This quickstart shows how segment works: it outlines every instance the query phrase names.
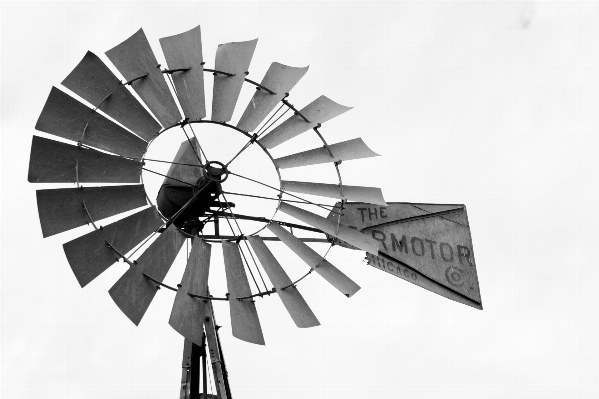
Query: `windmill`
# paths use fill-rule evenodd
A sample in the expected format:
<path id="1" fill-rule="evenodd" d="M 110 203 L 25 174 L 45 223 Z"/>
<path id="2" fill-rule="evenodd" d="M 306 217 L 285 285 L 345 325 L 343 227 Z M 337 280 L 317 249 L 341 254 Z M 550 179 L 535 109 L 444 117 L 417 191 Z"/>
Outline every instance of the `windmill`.
<path id="1" fill-rule="evenodd" d="M 65 140 L 59 141 L 39 136 L 33 138 L 29 170 L 29 182 L 77 184 L 75 188 L 37 190 L 38 211 L 44 238 L 89 224 L 93 231 L 64 244 L 65 255 L 80 285 L 84 287 L 120 259 L 130 267 L 108 291 L 112 299 L 133 324 L 139 324 L 160 288 L 176 291 L 169 324 L 185 338 L 181 397 L 198 397 L 200 372 L 203 368 L 203 392 L 207 395 L 206 380 L 209 356 L 218 398 L 232 397 L 212 303 L 217 300 L 228 301 L 233 337 L 258 345 L 265 344 L 255 299 L 278 296 L 296 325 L 303 329 L 321 324 L 297 288 L 300 281 L 315 272 L 345 296 L 351 297 L 361 288 L 323 256 L 305 243 L 320 242 L 366 252 L 369 264 L 446 297 L 482 309 L 466 209 L 461 205 L 386 203 L 379 188 L 343 185 L 339 166 L 342 162 L 378 156 L 360 138 L 329 144 L 320 132 L 323 124 L 351 109 L 321 96 L 299 110 L 289 102 L 290 92 L 309 70 L 273 62 L 260 83 L 246 78 L 258 40 L 223 44 L 218 47 L 213 70 L 204 67 L 200 27 L 159 41 L 168 65 L 160 66 L 142 29 L 105 54 L 125 80 L 118 78 L 95 53 L 88 52 L 61 84 L 91 106 L 53 86 L 35 128 Z M 156 138 L 179 128 L 185 135 L 155 199 L 148 195 L 142 179 L 142 170 L 151 172 L 146 163 L 159 162 L 145 157 L 148 147 Z M 278 205 L 273 215 L 246 215 L 235 212 L 235 203 L 228 201 L 227 181 L 232 176 L 272 190 Z M 194 129 L 207 124 L 222 126 L 246 137 L 246 145 L 232 151 L 229 159 L 210 159 Z M 248 177 L 235 168 L 234 161 L 251 146 L 259 148 L 270 160 L 279 181 L 278 187 Z M 339 181 L 330 184 L 283 180 L 285 169 L 333 163 Z M 278 240 L 308 266 L 306 274 L 293 281 L 265 243 Z M 228 293 L 214 297 L 208 287 L 212 246 L 222 247 Z M 322 141 L 322 147 L 274 158 L 269 150 L 310 131 Z M 184 274 L 176 288 L 165 284 L 163 280 L 186 241 L 192 242 Z M 244 83 L 257 89 L 237 124 L 230 123 Z M 214 76 L 211 117 L 206 119 L 204 80 L 206 72 Z M 328 206 L 301 197 L 302 193 L 340 201 Z M 242 231 L 240 221 L 262 222 L 262 227 L 254 232 Z M 325 234 L 323 238 L 298 238 L 293 229 Z M 132 211 L 137 211 L 108 225 L 99 226 L 100 220 Z M 325 208 L 330 215 L 322 217 L 297 205 Z M 280 221 L 277 214 L 285 214 L 301 223 Z M 261 271 L 264 271 L 273 288 L 268 289 Z M 279 122 L 288 110 L 293 115 Z M 228 227 L 228 234 L 221 234 L 221 228 Z M 87 183 L 105 185 L 86 187 Z"/>

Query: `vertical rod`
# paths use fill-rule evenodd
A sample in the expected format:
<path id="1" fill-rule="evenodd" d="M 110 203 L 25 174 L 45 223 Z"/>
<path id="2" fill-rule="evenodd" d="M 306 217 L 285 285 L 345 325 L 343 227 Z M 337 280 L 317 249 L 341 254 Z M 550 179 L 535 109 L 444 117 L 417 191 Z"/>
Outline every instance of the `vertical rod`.
<path id="1" fill-rule="evenodd" d="M 203 379 L 203 397 L 204 399 L 208 399 L 207 385 L 208 365 L 207 359 L 206 342 L 206 335 L 204 331 L 203 335 L 202 344 L 202 357 Z"/>

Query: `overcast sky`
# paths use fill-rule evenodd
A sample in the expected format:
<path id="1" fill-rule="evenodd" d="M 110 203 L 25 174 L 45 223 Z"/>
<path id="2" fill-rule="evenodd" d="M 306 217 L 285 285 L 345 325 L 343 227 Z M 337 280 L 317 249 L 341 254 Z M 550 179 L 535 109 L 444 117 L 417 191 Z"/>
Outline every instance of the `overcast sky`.
<path id="1" fill-rule="evenodd" d="M 360 137 L 382 157 L 342 163 L 344 184 L 380 186 L 387 201 L 466 204 L 484 307 L 481 311 L 445 299 L 364 264 L 362 252 L 335 247 L 327 258 L 363 288 L 349 300 L 313 274 L 298 287 L 323 325 L 309 329 L 297 329 L 276 296 L 256 301 L 267 345 L 258 347 L 232 338 L 226 302 L 214 304 L 234 398 L 599 398 L 599 272 L 597 253 L 599 213 L 599 3 L 595 2 L 227 2 L 189 2 L 83 2 L 1 2 L 1 256 L 1 396 L 7 398 L 176 398 L 179 390 L 183 338 L 167 324 L 174 293 L 161 289 L 139 327 L 135 327 L 118 309 L 106 292 L 127 268 L 120 262 L 81 290 L 64 255 L 61 244 L 92 230 L 90 225 L 43 240 L 38 217 L 34 190 L 56 186 L 26 183 L 32 134 L 44 135 L 33 129 L 52 86 L 59 86 L 89 49 L 107 62 L 104 53 L 143 27 L 160 63 L 164 64 L 158 40 L 201 25 L 205 66 L 212 67 L 217 44 L 259 38 L 249 77 L 259 82 L 272 61 L 311 68 L 289 97 L 300 108 L 322 94 L 353 109 L 321 128 L 329 143 Z M 232 154 L 244 140 L 227 131 L 196 128 L 214 154 Z M 213 245 L 210 287 L 214 295 L 226 292 L 220 245 Z M 171 132 L 150 147 L 149 153 L 170 160 L 184 137 Z M 306 271 L 282 244 L 269 244 L 293 279 Z M 312 167 L 286 175 L 291 179 L 334 182 L 334 170 Z M 176 261 L 164 282 L 176 286 L 185 268 L 184 256 Z M 238 119 L 254 91 L 250 86 L 242 92 L 233 121 Z M 261 173 L 263 160 L 247 160 L 240 163 L 248 173 Z M 277 157 L 317 143 L 299 141 L 281 148 Z M 211 93 L 211 75 L 207 74 L 207 99 Z M 156 191 L 160 179 L 149 182 Z M 313 246 L 322 253 L 327 245 Z M 251 150 L 248 156 L 265 157 Z M 273 178 L 272 166 L 265 178 Z"/>

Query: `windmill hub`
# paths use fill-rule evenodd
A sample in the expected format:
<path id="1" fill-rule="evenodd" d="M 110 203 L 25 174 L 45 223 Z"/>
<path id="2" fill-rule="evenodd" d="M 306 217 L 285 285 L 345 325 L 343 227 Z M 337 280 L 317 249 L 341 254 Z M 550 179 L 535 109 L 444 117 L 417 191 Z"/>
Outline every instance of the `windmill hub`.
<path id="1" fill-rule="evenodd" d="M 216 161 L 208 161 L 205 167 L 205 175 L 209 180 L 220 183 L 224 182 L 229 176 L 229 172 L 226 165 L 220 162 Z"/>

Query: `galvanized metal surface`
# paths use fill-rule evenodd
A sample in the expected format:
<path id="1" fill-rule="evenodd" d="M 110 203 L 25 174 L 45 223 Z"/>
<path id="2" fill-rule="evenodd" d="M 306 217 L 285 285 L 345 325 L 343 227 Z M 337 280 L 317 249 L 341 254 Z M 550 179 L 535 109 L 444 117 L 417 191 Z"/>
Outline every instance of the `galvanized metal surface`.
<path id="1" fill-rule="evenodd" d="M 37 130 L 64 138 L 106 151 L 123 156 L 141 158 L 146 151 L 148 143 L 142 139 L 123 128 L 55 87 L 53 87 L 35 127 Z"/>
<path id="2" fill-rule="evenodd" d="M 68 242 L 63 245 L 67 259 L 79 283 L 83 287 L 92 281 L 114 263 L 119 260 L 119 256 L 108 246 L 107 242 L 124 255 L 141 242 L 162 225 L 162 220 L 154 207 L 150 207 L 139 212 Z"/>
<path id="3" fill-rule="evenodd" d="M 135 325 L 139 324 L 152 301 L 158 289 L 154 283 L 144 277 L 142 272 L 162 283 L 186 238 L 171 224 L 150 246 L 140 257 L 137 261 L 109 290 L 109 294 L 120 309 Z"/>
<path id="4" fill-rule="evenodd" d="M 328 234 L 343 240 L 358 248 L 368 252 L 374 253 L 378 253 L 378 242 L 367 235 L 338 223 L 336 221 L 328 219 L 294 206 L 284 203 L 280 203 L 279 210 L 307 224 L 319 229 Z"/>
<path id="5" fill-rule="evenodd" d="M 344 199 L 364 202 L 381 205 L 387 205 L 383 197 L 381 189 L 376 187 L 349 186 L 344 184 L 341 189 L 341 185 L 293 181 L 282 181 L 282 190 L 299 193 L 315 195 L 330 198 Z"/>
<path id="6" fill-rule="evenodd" d="M 28 177 L 28 181 L 34 183 L 73 183 L 77 181 L 77 175 L 80 183 L 139 183 L 140 179 L 142 163 L 97 151 L 90 149 L 86 149 L 33 135 Z"/>
<path id="7" fill-rule="evenodd" d="M 414 269 L 408 267 L 404 264 L 396 261 L 391 258 L 367 253 L 366 256 L 367 264 L 392 275 L 407 281 L 439 295 L 452 300 L 478 309 L 482 309 L 482 305 L 478 302 L 474 301 L 431 279 Z"/>
<path id="8" fill-rule="evenodd" d="M 226 371 L 224 365 L 224 361 L 221 356 L 221 350 L 219 341 L 217 335 L 216 321 L 214 316 L 214 312 L 212 302 L 208 301 L 206 305 L 207 311 L 207 317 L 205 318 L 204 327 L 206 334 L 206 339 L 212 365 L 215 387 L 218 399 L 228 399 L 229 397 L 227 392 Z"/>
<path id="9" fill-rule="evenodd" d="M 147 141 L 151 140 L 156 137 L 161 128 L 159 124 L 118 79 L 99 57 L 88 51 L 82 60 L 68 76 L 63 80 L 62 84 L 94 106 L 98 106 L 103 101 L 99 109 Z"/>
<path id="10" fill-rule="evenodd" d="M 90 223 L 89 217 L 83 206 L 84 202 L 93 221 L 97 222 L 102 219 L 143 206 L 147 204 L 146 195 L 143 185 L 128 185 L 124 186 L 90 187 L 60 189 L 40 190 L 36 191 L 38 210 L 43 237 L 46 237 L 76 228 Z"/>
<path id="11" fill-rule="evenodd" d="M 217 49 L 215 59 L 215 70 L 225 72 L 236 76 L 228 76 L 220 74 L 215 74 L 214 79 L 211 120 L 219 122 L 227 122 L 231 120 L 235 107 L 237 101 L 256 47 L 258 39 L 248 41 L 220 44 Z"/>
<path id="12" fill-rule="evenodd" d="M 253 300 L 238 300 L 236 299 L 252 295 L 240 253 L 239 247 L 236 243 L 224 242 L 222 244 L 227 284 L 227 288 L 230 295 L 229 300 L 232 329 L 233 336 L 244 341 L 261 345 L 265 344 L 255 304 Z"/>
<path id="13" fill-rule="evenodd" d="M 199 167 L 200 163 L 198 159 L 199 152 L 198 145 L 196 138 L 195 137 L 187 141 L 182 142 L 178 151 L 166 175 L 175 179 L 172 179 L 165 177 L 163 184 L 182 186 L 186 186 L 186 184 L 179 182 L 182 181 L 192 185 L 196 184 L 198 180 L 203 174 L 203 169 Z M 197 166 L 178 165 L 182 164 L 199 165 Z"/>
<path id="14" fill-rule="evenodd" d="M 179 122 L 182 117 L 167 85 L 160 68 L 144 32 L 140 29 L 128 39 L 105 53 L 128 82 L 147 73 L 147 76 L 132 83 L 131 86 L 148 107 L 161 124 L 165 127 L 169 127 Z"/>
<path id="15" fill-rule="evenodd" d="M 159 39 L 167 63 L 170 70 L 192 68 L 186 71 L 173 72 L 171 76 L 173 80 L 179 102 L 186 117 L 192 120 L 202 120 L 206 115 L 204 89 L 204 80 L 202 48 L 201 32 L 200 25 L 186 32 L 176 35 Z"/>
<path id="16" fill-rule="evenodd" d="M 297 115 L 292 116 L 263 137 L 258 141 L 268 148 L 273 148 L 315 127 L 319 124 L 324 123 L 352 109 L 352 107 L 347 107 L 336 103 L 325 96 L 321 96 L 299 111 L 310 123 L 306 122 L 301 116 Z"/>
<path id="17" fill-rule="evenodd" d="M 328 150 L 325 148 L 318 148 L 294 154 L 280 158 L 274 160 L 275 164 L 281 169 L 325 163 L 342 161 L 365 158 L 379 156 L 367 147 L 361 138 L 358 138 L 330 145 Z M 333 156 L 331 157 L 329 150 L 332 152 Z"/>
<path id="18" fill-rule="evenodd" d="M 342 272 L 296 237 L 275 223 L 271 223 L 266 227 L 283 242 L 306 263 L 334 287 L 349 298 L 361 288 Z"/>
<path id="19" fill-rule="evenodd" d="M 292 285 L 292 281 L 263 241 L 259 236 L 250 236 L 248 239 L 261 264 L 266 272 L 278 295 L 297 327 L 302 328 L 312 327 L 320 325 L 318 320 L 296 287 Z M 282 291 L 282 287 L 287 287 Z"/>
<path id="20" fill-rule="evenodd" d="M 195 239 L 187 263 L 186 268 L 174 301 L 169 321 L 169 324 L 184 337 L 197 345 L 202 345 L 203 339 L 203 328 L 204 320 L 207 315 L 206 301 L 189 296 L 188 293 L 205 296 L 208 296 L 208 279 L 210 263 L 211 245 L 199 239 Z"/>
<path id="21" fill-rule="evenodd" d="M 258 126 L 276 106 L 292 89 L 306 73 L 310 67 L 297 68 L 284 65 L 277 62 L 273 62 L 262 80 L 261 85 L 275 93 L 274 95 L 263 90 L 257 90 L 237 125 L 238 128 L 250 132 L 254 131 Z"/>
<path id="22" fill-rule="evenodd" d="M 379 251 L 406 265 L 448 289 L 477 303 L 482 304 L 472 242 L 465 205 L 391 203 L 386 207 L 362 203 L 345 203 L 341 222 L 370 235 L 377 243 Z M 329 214 L 331 223 L 337 219 L 337 214 Z M 437 289 L 438 294 L 448 297 L 443 289 Z"/>

